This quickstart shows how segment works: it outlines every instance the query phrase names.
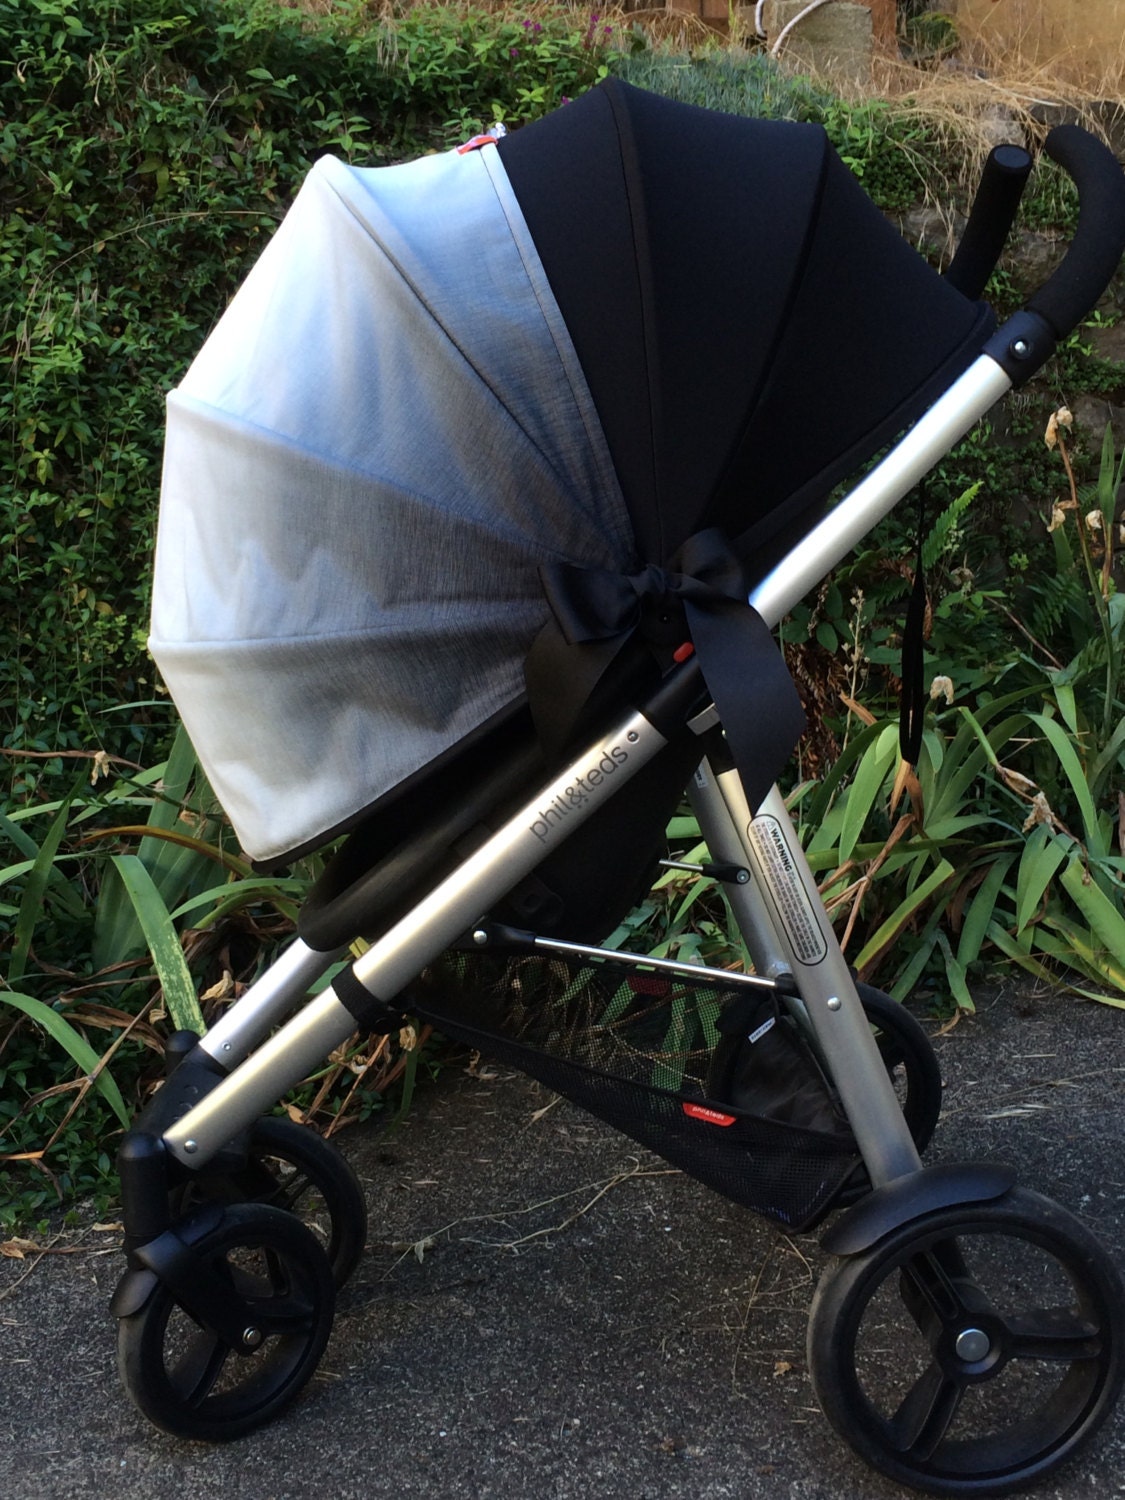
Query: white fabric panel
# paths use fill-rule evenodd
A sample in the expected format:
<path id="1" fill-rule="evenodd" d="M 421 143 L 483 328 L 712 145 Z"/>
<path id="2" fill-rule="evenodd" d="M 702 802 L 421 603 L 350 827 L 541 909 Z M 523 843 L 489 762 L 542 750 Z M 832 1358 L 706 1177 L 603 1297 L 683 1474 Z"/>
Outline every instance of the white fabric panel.
<path id="1" fill-rule="evenodd" d="M 316 164 L 281 226 L 169 402 L 150 645 L 205 768 L 249 855 L 263 861 L 315 842 L 522 695 L 523 655 L 547 614 L 535 569 L 549 557 L 620 570 L 634 564 L 628 518 L 584 376 L 497 154 L 488 147 L 385 169 L 354 169 L 327 157 Z"/>

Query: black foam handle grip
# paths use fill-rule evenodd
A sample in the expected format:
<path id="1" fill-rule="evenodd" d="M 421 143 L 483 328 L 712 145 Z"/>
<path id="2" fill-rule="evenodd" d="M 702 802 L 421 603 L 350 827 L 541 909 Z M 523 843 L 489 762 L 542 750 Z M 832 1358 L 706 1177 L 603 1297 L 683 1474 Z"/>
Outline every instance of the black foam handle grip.
<path id="1" fill-rule="evenodd" d="M 966 297 L 975 301 L 982 295 L 986 283 L 998 261 L 1017 211 L 1024 186 L 1031 169 L 1032 159 L 1029 153 L 1018 145 L 1001 145 L 993 149 L 985 164 L 967 224 L 956 252 L 945 272 L 945 279 Z"/>
<path id="2" fill-rule="evenodd" d="M 1079 192 L 1079 222 L 1066 257 L 1051 276 L 1028 302 L 1028 310 L 1041 316 L 1060 339 L 1070 333 L 1090 311 L 1111 280 L 1125 251 L 1125 173 L 1111 151 L 1089 133 L 1074 124 L 1055 127 L 1045 140 L 1044 149 L 1073 179 Z"/>

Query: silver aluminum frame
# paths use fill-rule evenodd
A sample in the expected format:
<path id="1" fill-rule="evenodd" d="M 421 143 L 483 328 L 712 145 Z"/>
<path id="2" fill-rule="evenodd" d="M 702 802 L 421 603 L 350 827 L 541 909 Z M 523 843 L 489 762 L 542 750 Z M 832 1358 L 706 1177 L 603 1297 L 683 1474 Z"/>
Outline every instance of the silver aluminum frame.
<path id="1" fill-rule="evenodd" d="M 568 767 L 353 964 L 354 976 L 374 995 L 389 1001 L 521 879 L 533 871 L 550 848 L 586 820 L 668 743 L 641 713 L 633 713 Z M 163 1136 L 167 1149 L 185 1164 L 202 1165 L 353 1034 L 357 1024 L 354 1017 L 330 988 L 307 1003 L 302 1010 L 265 1041 Z M 226 1031 L 216 1044 L 217 1027 L 200 1045 L 220 1062 L 225 1044 L 242 1048 L 265 1035 L 280 1012 L 307 983 L 315 966 L 300 953 L 291 963 L 288 984 L 247 993 L 226 1018 Z M 335 955 L 322 955 L 321 974 L 327 970 Z"/>
<path id="2" fill-rule="evenodd" d="M 872 1182 L 877 1186 L 917 1170 L 921 1165 L 851 979 L 777 788 L 753 816 L 736 771 L 716 772 L 704 764 L 691 793 L 713 858 L 749 867 L 753 878 L 748 886 L 731 885 L 728 896 L 758 973 L 772 979 L 791 972 L 800 993 L 798 1005 L 833 1076 Z M 569 767 L 353 964 L 353 973 L 372 994 L 388 1001 L 534 867 L 556 841 L 580 825 L 667 743 L 642 714 L 633 714 Z M 164 1135 L 165 1147 L 183 1163 L 199 1167 L 351 1036 L 356 1022 L 330 987 L 269 1035 L 341 955 L 316 952 L 298 941 L 201 1041 L 204 1051 L 233 1071 Z M 982 355 L 850 494 L 754 589 L 749 600 L 773 627 L 1011 387 L 1011 380 L 994 360 Z M 607 774 L 616 748 L 625 757 Z"/>

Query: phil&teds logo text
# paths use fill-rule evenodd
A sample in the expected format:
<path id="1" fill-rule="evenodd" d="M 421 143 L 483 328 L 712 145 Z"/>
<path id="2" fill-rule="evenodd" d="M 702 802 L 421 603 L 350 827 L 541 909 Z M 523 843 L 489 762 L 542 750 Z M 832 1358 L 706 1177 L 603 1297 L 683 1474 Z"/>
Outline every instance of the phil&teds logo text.
<path id="1" fill-rule="evenodd" d="M 617 771 L 629 758 L 627 750 L 621 746 L 615 745 L 603 753 L 599 762 L 589 770 L 576 776 L 570 784 L 545 807 L 541 807 L 529 830 L 540 842 L 545 843 L 553 830 L 568 816 L 587 802 L 592 791 Z"/>

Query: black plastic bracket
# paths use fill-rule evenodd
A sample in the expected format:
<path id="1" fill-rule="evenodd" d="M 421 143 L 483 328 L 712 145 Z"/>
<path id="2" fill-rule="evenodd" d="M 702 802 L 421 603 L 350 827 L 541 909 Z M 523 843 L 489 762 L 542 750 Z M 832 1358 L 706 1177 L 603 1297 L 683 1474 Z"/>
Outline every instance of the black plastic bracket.
<path id="1" fill-rule="evenodd" d="M 165 1285 L 188 1315 L 233 1349 L 249 1353 L 254 1346 L 247 1339 L 251 1321 L 245 1303 L 228 1278 L 218 1274 L 196 1254 L 195 1244 L 222 1223 L 223 1209 L 219 1203 L 204 1204 L 185 1221 L 169 1229 L 135 1251 L 132 1266 L 119 1283 L 110 1304 L 112 1314 L 120 1319 L 141 1310 L 158 1285 Z"/>
<path id="2" fill-rule="evenodd" d="M 453 945 L 460 949 L 498 948 L 502 950 L 513 949 L 535 949 L 537 934 L 533 931 L 518 928 L 487 919 L 477 924 Z"/>
<path id="3" fill-rule="evenodd" d="M 854 1255 L 870 1248 L 885 1236 L 903 1225 L 935 1211 L 964 1203 L 991 1201 L 1001 1197 L 1016 1184 L 1016 1171 L 1006 1165 L 995 1163 L 951 1163 L 925 1168 L 876 1189 L 844 1213 L 823 1236 L 820 1244 L 829 1253 L 840 1256 Z"/>
<path id="4" fill-rule="evenodd" d="M 1008 319 L 985 345 L 981 352 L 990 357 L 1001 366 L 1017 388 L 1031 378 L 1054 353 L 1057 341 L 1054 331 L 1044 318 L 1033 312 L 1021 310 Z"/>
<path id="5" fill-rule="evenodd" d="M 189 1050 L 173 1046 L 166 1056 L 167 1079 L 136 1120 L 134 1129 L 159 1137 L 200 1102 L 226 1075 L 226 1069 L 199 1046 L 197 1037 Z M 170 1040 L 173 1044 L 186 1034 L 177 1032 Z"/>
<path id="6" fill-rule="evenodd" d="M 198 1038 L 189 1032 L 175 1034 L 170 1040 L 166 1058 L 167 1077 L 128 1131 L 117 1153 L 117 1169 L 121 1184 L 126 1253 L 135 1266 L 137 1249 L 165 1232 L 170 1226 L 169 1190 L 191 1173 L 165 1150 L 162 1138 L 165 1132 L 200 1102 L 226 1075 L 224 1067 L 198 1046 Z M 207 1162 L 207 1170 L 215 1171 L 239 1166 L 245 1162 L 245 1136 L 240 1136 Z"/>
<path id="7" fill-rule="evenodd" d="M 169 1198 L 172 1162 L 159 1135 L 135 1127 L 125 1137 L 117 1153 L 116 1164 L 122 1191 L 122 1217 L 125 1231 L 124 1248 L 131 1264 L 135 1264 L 135 1252 L 140 1246 L 164 1232 L 170 1225 Z"/>
<path id="8" fill-rule="evenodd" d="M 750 880 L 750 871 L 744 866 L 733 863 L 726 863 L 704 862 L 700 867 L 701 873 L 722 883 L 728 883 L 742 885 L 748 884 Z"/>

